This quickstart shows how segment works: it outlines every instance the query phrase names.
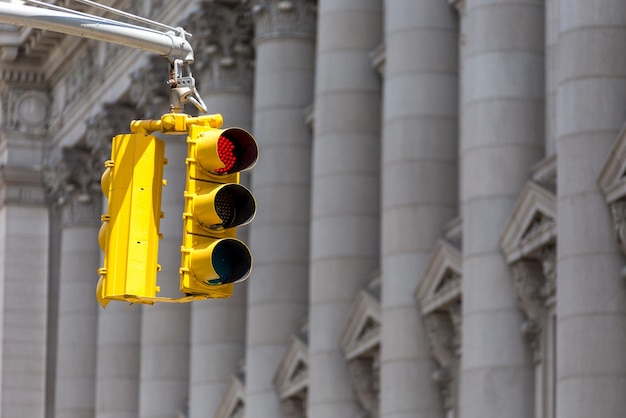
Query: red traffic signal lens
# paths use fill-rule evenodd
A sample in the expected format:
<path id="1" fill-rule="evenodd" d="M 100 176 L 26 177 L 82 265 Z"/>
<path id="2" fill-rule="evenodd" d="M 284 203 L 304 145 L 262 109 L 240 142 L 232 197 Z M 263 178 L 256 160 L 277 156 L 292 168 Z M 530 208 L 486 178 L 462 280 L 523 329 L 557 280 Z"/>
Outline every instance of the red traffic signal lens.
<path id="1" fill-rule="evenodd" d="M 217 141 L 217 151 L 218 157 L 224 166 L 216 169 L 215 174 L 229 174 L 245 170 L 252 167 L 256 163 L 258 156 L 258 148 L 256 142 L 250 134 L 243 129 L 235 128 L 228 128 L 223 131 Z"/>
<path id="2" fill-rule="evenodd" d="M 223 174 L 231 172 L 236 165 L 237 159 L 235 152 L 235 146 L 233 142 L 228 138 L 222 135 L 218 138 L 218 156 L 220 160 L 225 166 L 215 170 L 217 174 Z"/>

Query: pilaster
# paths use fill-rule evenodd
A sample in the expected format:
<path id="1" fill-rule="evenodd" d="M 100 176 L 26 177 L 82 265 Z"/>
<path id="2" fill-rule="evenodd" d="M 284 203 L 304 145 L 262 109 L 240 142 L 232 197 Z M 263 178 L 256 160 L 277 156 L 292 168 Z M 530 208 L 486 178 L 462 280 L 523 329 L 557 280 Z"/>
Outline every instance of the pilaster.
<path id="1" fill-rule="evenodd" d="M 0 69 L 0 336 L 3 344 L 0 350 L 0 416 L 23 416 L 44 417 L 46 405 L 46 360 L 48 299 L 49 221 L 41 169 L 43 149 L 47 131 L 49 108 L 49 97 L 47 87 L 40 72 L 33 70 L 8 69 L 3 65 Z"/>

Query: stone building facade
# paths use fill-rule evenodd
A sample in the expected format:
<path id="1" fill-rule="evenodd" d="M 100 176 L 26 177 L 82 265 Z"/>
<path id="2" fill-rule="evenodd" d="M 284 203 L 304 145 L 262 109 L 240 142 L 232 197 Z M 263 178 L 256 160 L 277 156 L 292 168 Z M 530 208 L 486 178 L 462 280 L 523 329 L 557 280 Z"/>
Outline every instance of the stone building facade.
<path id="1" fill-rule="evenodd" d="M 626 412 L 626 65 L 626 2 L 619 0 L 113 0 L 102 2 L 174 26 L 182 25 L 194 35 L 194 76 L 210 113 L 222 113 L 226 125 L 250 129 L 260 145 L 260 162 L 244 179 L 257 198 L 257 218 L 238 232 L 254 253 L 253 273 L 246 283 L 236 285 L 233 298 L 178 305 L 130 306 L 115 302 L 101 310 L 94 296 L 101 256 L 97 238 L 103 206 L 100 179 L 113 135 L 127 132 L 132 119 L 157 119 L 168 111 L 167 60 L 137 50 L 30 28 L 0 25 L 0 414 L 7 418 L 379 418 L 621 418 Z M 167 137 L 165 178 L 159 282 L 163 295 L 177 293 L 186 147 L 184 138 Z M 49 1 L 99 13 L 74 1 Z"/>

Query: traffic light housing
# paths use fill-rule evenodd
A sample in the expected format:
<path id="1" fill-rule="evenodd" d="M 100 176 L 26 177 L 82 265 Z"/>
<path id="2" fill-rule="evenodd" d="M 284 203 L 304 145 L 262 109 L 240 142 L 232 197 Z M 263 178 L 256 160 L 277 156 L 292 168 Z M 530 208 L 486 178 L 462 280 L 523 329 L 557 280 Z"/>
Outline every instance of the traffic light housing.
<path id="1" fill-rule="evenodd" d="M 106 168 L 101 180 L 102 190 L 108 201 L 108 212 L 101 217 L 103 222 L 99 235 L 99 242 L 104 255 L 103 267 L 98 270 L 100 277 L 97 288 L 97 299 L 104 308 L 112 299 L 136 303 L 153 303 L 159 288 L 156 284 L 156 274 L 161 269 L 157 261 L 160 235 L 159 228 L 161 219 L 164 215 L 160 210 L 163 181 L 163 168 L 167 161 L 164 155 L 165 145 L 163 141 L 149 134 L 140 132 L 115 136 L 112 141 L 111 159 L 104 163 Z"/>
<path id="2" fill-rule="evenodd" d="M 248 247 L 241 241 L 236 238 L 236 228 L 250 222 L 256 213 L 256 202 L 249 190 L 240 184 L 240 172 L 252 168 L 258 159 L 258 148 L 255 140 L 248 132 L 239 128 L 220 129 L 204 125 L 190 125 L 187 139 L 188 147 L 186 178 L 185 203 L 183 218 L 183 234 L 181 250 L 180 291 L 189 296 L 216 298 L 232 296 L 233 284 L 243 281 L 249 276 L 252 266 L 252 256 Z"/>

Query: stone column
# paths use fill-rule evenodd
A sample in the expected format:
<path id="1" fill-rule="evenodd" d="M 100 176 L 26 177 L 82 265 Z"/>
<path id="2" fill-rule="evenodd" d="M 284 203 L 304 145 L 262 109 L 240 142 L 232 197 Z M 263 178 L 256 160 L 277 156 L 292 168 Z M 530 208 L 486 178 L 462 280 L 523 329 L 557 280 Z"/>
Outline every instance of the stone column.
<path id="1" fill-rule="evenodd" d="M 154 305 L 136 306 L 131 309 L 141 309 L 141 360 L 139 380 L 139 418 L 172 418 L 178 412 L 185 412 L 187 408 L 189 375 L 189 352 L 190 304 L 158 303 Z M 161 289 L 159 296 L 168 297 L 179 297 L 179 270 L 181 258 L 180 254 L 185 182 L 185 161 L 187 154 L 186 135 L 162 135 L 154 133 L 166 141 L 165 155 L 169 162 L 164 168 L 164 178 L 167 182 L 167 186 L 163 188 L 161 209 L 165 214 L 165 218 L 161 220 L 160 231 L 163 236 L 159 243 L 158 263 L 163 267 L 157 275 L 157 283 Z M 169 110 L 169 99 L 164 95 L 155 96 L 154 80 L 162 80 L 162 58 L 154 56 L 148 66 L 133 74 L 131 94 L 137 101 L 139 118 L 144 119 L 158 119 Z M 168 94 L 166 90 L 158 92 Z"/>
<path id="2" fill-rule="evenodd" d="M 557 105 L 556 101 L 557 83 L 556 77 L 557 75 L 557 45 L 559 28 L 558 27 L 558 0 L 545 0 L 545 110 L 546 114 L 545 127 L 545 150 L 546 158 L 554 155 L 556 151 L 556 129 Z"/>
<path id="3" fill-rule="evenodd" d="M 601 0 L 594 2 L 592 11 L 585 0 L 559 1 L 558 77 L 557 102 L 559 119 L 557 126 L 557 176 L 558 188 L 557 205 L 558 227 L 557 280 L 557 348 L 558 352 L 557 385 L 557 416 L 571 418 L 595 416 L 622 416 L 626 408 L 626 363 L 623 356 L 626 345 L 626 287 L 620 271 L 625 263 L 615 239 L 613 225 L 605 199 L 597 183 L 597 178 L 624 122 L 626 113 L 626 63 L 623 52 L 626 47 L 626 3 L 619 0 Z"/>
<path id="4" fill-rule="evenodd" d="M 98 309 L 98 352 L 96 374 L 96 403 L 95 418 L 136 418 L 138 414 L 140 336 L 141 310 L 137 308 L 129 309 L 127 303 L 113 302 L 108 305 L 106 309 Z M 115 135 L 129 132 L 129 122 L 137 116 L 134 108 L 118 104 L 107 104 L 98 115 L 87 122 L 86 142 L 91 149 L 95 164 L 104 172 L 104 161 L 111 158 L 111 140 Z M 107 211 L 105 202 L 102 213 Z"/>
<path id="5" fill-rule="evenodd" d="M 250 131 L 252 123 L 252 87 L 254 51 L 252 45 L 253 26 L 247 7 L 240 2 L 230 4 L 204 3 L 200 16 L 196 16 L 186 28 L 194 34 L 193 43 L 196 62 L 193 69 L 209 113 L 219 113 L 223 115 L 225 127 L 237 126 Z M 231 298 L 192 302 L 189 401 L 189 418 L 213 417 L 216 413 L 232 375 L 236 372 L 245 354 L 247 283 L 236 284 Z M 238 229 L 238 238 L 247 243 L 246 226 Z M 242 175 L 242 183 L 249 183 L 247 175 Z"/>
<path id="6" fill-rule="evenodd" d="M 457 211 L 457 188 L 458 34 L 456 12 L 448 3 L 440 0 L 399 0 L 385 3 L 385 36 L 386 54 L 384 87 L 382 161 L 382 211 L 381 215 L 382 311 L 381 412 L 380 417 L 444 417 L 436 384 L 430 379 L 435 366 L 430 355 L 423 321 L 413 296 L 417 283 L 429 261 L 434 243 L 441 236 L 443 225 L 454 217 Z"/>
<path id="7" fill-rule="evenodd" d="M 47 325 L 49 285 L 49 219 L 41 173 L 42 151 L 48 119 L 49 97 L 42 82 L 42 74 L 23 71 L 3 71 L 0 78 L 0 157 L 2 164 L 0 171 L 0 337 L 2 341 L 0 348 L 0 416 L 44 418 L 47 399 Z"/>
<path id="8" fill-rule="evenodd" d="M 101 249 L 98 244 L 98 235 L 102 205 L 102 193 L 100 189 L 101 166 L 94 164 L 90 150 L 79 146 L 61 149 L 62 157 L 59 163 L 57 203 L 61 205 L 62 217 L 58 320 L 56 372 L 55 418 L 80 418 L 88 416 L 94 416 L 97 344 L 97 313 L 98 305 L 95 301 L 95 290 Z"/>
<path id="9" fill-rule="evenodd" d="M 510 270 L 500 249 L 499 241 L 509 216 L 528 176 L 530 167 L 543 157 L 544 149 L 544 0 L 513 0 L 505 2 L 492 0 L 466 0 L 463 27 L 461 134 L 461 210 L 463 222 L 463 349 L 461 367 L 460 418 L 529 418 L 534 412 L 532 359 L 520 332 L 523 316 L 517 307 Z"/>
<path id="10" fill-rule="evenodd" d="M 281 415 L 280 401 L 271 383 L 293 334 L 297 332 L 303 318 L 307 314 L 311 156 L 311 133 L 305 119 L 305 110 L 313 101 L 315 30 L 315 2 L 311 0 L 278 1 L 253 1 L 252 11 L 255 27 L 256 58 L 253 131 L 261 149 L 259 162 L 252 172 L 252 189 L 257 199 L 258 210 L 256 218 L 250 226 L 250 242 L 254 260 L 253 272 L 249 280 L 246 353 L 246 409 L 248 417 L 273 418 Z"/>
<path id="11" fill-rule="evenodd" d="M 355 416 L 359 412 L 350 383 L 347 366 L 339 346 L 340 334 L 356 296 L 379 267 L 379 209 L 380 125 L 381 103 L 380 80 L 370 61 L 370 53 L 381 43 L 382 21 L 382 2 L 378 0 L 319 0 L 315 104 L 311 231 L 311 253 L 309 313 L 309 368 L 310 372 L 308 417 L 342 418 Z"/>

